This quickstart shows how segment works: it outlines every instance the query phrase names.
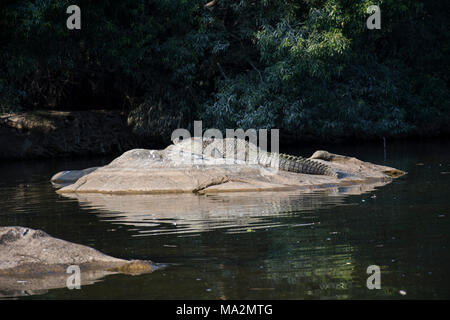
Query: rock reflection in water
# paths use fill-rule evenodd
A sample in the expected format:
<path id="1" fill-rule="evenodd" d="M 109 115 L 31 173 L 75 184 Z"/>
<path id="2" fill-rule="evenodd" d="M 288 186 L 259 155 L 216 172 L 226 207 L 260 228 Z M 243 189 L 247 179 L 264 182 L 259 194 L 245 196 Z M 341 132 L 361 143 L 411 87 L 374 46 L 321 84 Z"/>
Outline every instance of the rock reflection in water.
<path id="1" fill-rule="evenodd" d="M 377 181 L 377 183 L 325 189 L 312 192 L 287 191 L 279 192 L 247 192 L 198 195 L 190 194 L 130 195 L 80 194 L 64 194 L 65 197 L 76 198 L 82 207 L 96 210 L 101 220 L 116 224 L 133 226 L 134 236 L 144 236 L 162 234 L 181 234 L 189 235 L 221 228 L 228 233 L 248 232 L 256 229 L 277 227 L 286 225 L 278 220 L 269 219 L 274 216 L 283 216 L 304 211 L 312 211 L 343 204 L 345 196 L 366 193 L 385 184 Z M 315 223 L 310 221 L 304 225 L 310 225 Z"/>
<path id="2" fill-rule="evenodd" d="M 39 295 L 47 293 L 49 289 L 66 288 L 67 284 L 67 280 L 70 274 L 58 273 L 46 273 L 48 274 L 30 275 L 0 275 L 0 298 L 9 298 L 25 296 Z M 106 271 L 102 270 L 83 270 L 80 279 L 81 283 L 80 284 L 81 287 L 99 282 L 107 275 L 116 274 L 117 272 Z"/>

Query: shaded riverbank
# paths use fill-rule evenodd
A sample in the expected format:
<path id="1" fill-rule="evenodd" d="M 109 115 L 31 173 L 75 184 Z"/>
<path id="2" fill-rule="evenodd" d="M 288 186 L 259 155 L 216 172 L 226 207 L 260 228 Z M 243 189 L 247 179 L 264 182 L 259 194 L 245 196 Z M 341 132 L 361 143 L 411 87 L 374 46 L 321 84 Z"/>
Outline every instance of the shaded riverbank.
<path id="1" fill-rule="evenodd" d="M 149 146 L 153 144 L 133 133 L 131 128 L 127 124 L 127 119 L 125 114 L 113 111 L 38 111 L 16 114 L 6 114 L 0 115 L 0 159 L 29 159 L 96 155 L 119 154 L 139 146 Z"/>
<path id="2" fill-rule="evenodd" d="M 127 113 L 108 110 L 94 111 L 37 111 L 12 114 L 0 114 L 0 161 L 12 159 L 66 158 L 71 157 L 119 156 L 124 152 L 135 148 L 156 149 L 163 149 L 171 143 L 170 138 L 167 134 L 167 128 L 155 121 L 152 138 L 133 131 L 132 126 L 128 124 Z M 383 138 L 375 139 L 370 139 L 362 137 L 353 137 L 348 140 L 333 140 L 331 136 L 327 141 L 313 136 L 299 137 L 280 131 L 280 146 L 282 151 L 291 154 L 300 148 L 304 151 L 302 156 L 309 156 L 316 150 L 326 150 L 337 153 L 344 149 L 352 150 L 345 155 L 355 156 L 361 154 L 370 153 L 372 148 L 380 152 L 386 152 L 386 145 L 416 142 L 424 144 L 450 140 L 450 133 L 442 132 L 440 136 L 432 137 L 415 136 L 383 140 Z"/>

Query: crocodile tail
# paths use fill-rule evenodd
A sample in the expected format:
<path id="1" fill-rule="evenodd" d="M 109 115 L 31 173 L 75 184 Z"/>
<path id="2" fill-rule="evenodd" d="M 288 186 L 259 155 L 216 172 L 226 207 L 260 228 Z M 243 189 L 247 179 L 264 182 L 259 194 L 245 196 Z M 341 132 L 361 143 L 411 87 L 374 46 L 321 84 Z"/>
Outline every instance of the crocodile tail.
<path id="1" fill-rule="evenodd" d="M 328 166 L 324 164 L 311 160 L 302 157 L 280 154 L 279 161 L 279 167 L 281 170 L 299 173 L 318 175 L 326 175 L 335 177 L 339 177 L 338 173 L 333 170 Z"/>

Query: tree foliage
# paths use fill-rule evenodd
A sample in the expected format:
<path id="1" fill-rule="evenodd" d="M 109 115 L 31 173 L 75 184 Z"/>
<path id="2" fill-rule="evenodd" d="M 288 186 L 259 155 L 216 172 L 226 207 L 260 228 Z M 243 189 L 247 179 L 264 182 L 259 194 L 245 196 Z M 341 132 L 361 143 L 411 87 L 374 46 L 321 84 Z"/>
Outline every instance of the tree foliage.
<path id="1" fill-rule="evenodd" d="M 204 120 L 210 128 L 279 128 L 297 138 L 333 139 L 337 138 L 424 135 L 432 135 L 449 131 L 450 115 L 448 79 L 449 33 L 447 0 L 382 0 L 374 1 L 340 0 L 304 0 L 268 1 L 217 0 L 206 9 L 204 0 L 151 0 L 95 1 L 41 0 L 31 1 L 7 0 L 0 5 L 0 39 L 2 46 L 0 53 L 0 111 L 43 109 L 123 109 L 130 113 L 129 120 L 140 133 L 155 136 L 167 135 L 175 127 L 188 127 L 194 119 Z M 66 9 L 71 3 L 80 6 L 82 13 L 82 30 L 71 31 L 66 28 Z M 372 4 L 381 6 L 381 30 L 370 30 L 366 28 L 367 8 Z"/>

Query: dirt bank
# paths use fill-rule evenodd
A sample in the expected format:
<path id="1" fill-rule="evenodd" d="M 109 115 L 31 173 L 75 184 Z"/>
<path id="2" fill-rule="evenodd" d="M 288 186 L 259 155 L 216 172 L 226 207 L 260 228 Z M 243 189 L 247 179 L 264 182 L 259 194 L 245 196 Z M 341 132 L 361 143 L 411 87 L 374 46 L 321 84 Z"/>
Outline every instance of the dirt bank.
<path id="1" fill-rule="evenodd" d="M 6 114 L 0 115 L 0 159 L 24 159 L 58 157 L 94 155 L 111 154 L 120 154 L 128 150 L 138 147 L 147 146 L 146 142 L 133 133 L 131 128 L 127 124 L 126 115 L 115 111 L 38 111 L 16 114 Z"/>

